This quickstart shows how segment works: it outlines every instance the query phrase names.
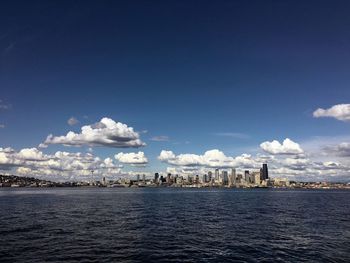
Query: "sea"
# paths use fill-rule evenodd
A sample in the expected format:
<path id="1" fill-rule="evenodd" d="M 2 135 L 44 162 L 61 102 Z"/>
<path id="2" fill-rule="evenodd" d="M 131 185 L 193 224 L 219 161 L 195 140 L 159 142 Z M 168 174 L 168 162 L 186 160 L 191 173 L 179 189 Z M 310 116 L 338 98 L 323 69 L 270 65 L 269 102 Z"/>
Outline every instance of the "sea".
<path id="1" fill-rule="evenodd" d="M 238 189 L 200 188 L 17 188 L 1 188 L 0 193 L 0 262 L 350 262 L 350 190 Z"/>

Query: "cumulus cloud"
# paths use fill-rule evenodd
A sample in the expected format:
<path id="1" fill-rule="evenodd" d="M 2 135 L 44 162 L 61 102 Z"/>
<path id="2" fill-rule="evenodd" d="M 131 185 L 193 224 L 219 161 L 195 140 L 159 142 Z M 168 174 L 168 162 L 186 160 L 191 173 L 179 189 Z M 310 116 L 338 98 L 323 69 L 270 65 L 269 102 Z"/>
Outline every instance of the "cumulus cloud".
<path id="1" fill-rule="evenodd" d="M 139 165 L 144 165 L 148 163 L 148 160 L 144 153 L 144 152 L 139 151 L 138 153 L 130 152 L 132 153 L 124 153 L 122 152 L 115 155 L 115 159 L 124 164 Z"/>
<path id="2" fill-rule="evenodd" d="M 101 159 L 89 153 L 84 154 L 80 153 L 74 153 L 59 151 L 53 154 L 45 154 L 36 148 L 27 148 L 16 151 L 11 148 L 0 148 L 0 170 L 8 170 L 15 169 L 15 173 L 26 176 L 35 176 L 48 177 L 56 180 L 65 179 L 63 180 L 90 179 L 91 171 L 94 171 L 95 176 L 101 176 L 110 175 L 108 176 L 119 175 L 122 173 L 122 166 L 113 162 L 112 158 Z"/>
<path id="3" fill-rule="evenodd" d="M 169 141 L 169 137 L 167 136 L 162 135 L 160 136 L 155 136 L 150 139 L 151 141 L 155 141 L 159 142 L 164 141 Z"/>
<path id="4" fill-rule="evenodd" d="M 92 146 L 103 146 L 119 148 L 130 148 L 128 147 L 137 148 L 145 145 L 145 143 L 141 141 L 139 137 L 139 133 L 135 132 L 132 127 L 128 127 L 127 125 L 120 122 L 115 122 L 114 120 L 105 117 L 95 124 L 83 126 L 80 133 L 77 133 L 70 131 L 64 136 L 54 136 L 51 134 L 48 136 L 42 146 L 50 144 L 61 144 L 67 146 L 81 146 L 85 145 Z"/>
<path id="5" fill-rule="evenodd" d="M 257 165 L 256 161 L 252 157 L 251 155 L 245 154 L 235 157 L 226 156 L 222 151 L 215 149 L 207 151 L 202 155 L 192 154 L 182 154 L 176 155 L 171 151 L 162 150 L 158 158 L 161 161 L 172 165 L 186 167 L 199 167 L 222 168 L 227 168 L 240 166 L 245 167 L 256 167 Z"/>
<path id="6" fill-rule="evenodd" d="M 73 117 L 72 117 L 68 119 L 67 122 L 70 126 L 73 126 L 79 123 L 79 120 L 77 118 Z"/>
<path id="7" fill-rule="evenodd" d="M 343 121 L 350 121 L 350 104 L 338 104 L 331 107 L 332 108 L 325 109 L 319 108 L 313 112 L 313 116 L 316 118 L 325 117 L 332 117 L 338 120 Z"/>
<path id="8" fill-rule="evenodd" d="M 342 157 L 350 157 L 350 143 L 344 142 L 337 145 L 328 146 L 324 147 L 324 152 L 325 150 L 326 154 L 330 154 Z"/>
<path id="9" fill-rule="evenodd" d="M 266 141 L 260 144 L 261 149 L 270 154 L 275 154 L 273 155 L 280 154 L 301 154 L 305 151 L 301 148 L 299 144 L 293 141 L 288 138 L 287 138 L 283 141 L 282 145 L 279 141 L 275 140 L 271 141 Z"/>

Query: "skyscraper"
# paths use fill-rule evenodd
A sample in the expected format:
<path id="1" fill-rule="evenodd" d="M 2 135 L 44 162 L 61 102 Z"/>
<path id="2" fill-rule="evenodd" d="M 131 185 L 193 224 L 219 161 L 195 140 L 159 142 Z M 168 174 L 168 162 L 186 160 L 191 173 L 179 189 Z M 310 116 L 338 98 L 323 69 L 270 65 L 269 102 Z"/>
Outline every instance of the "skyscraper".
<path id="1" fill-rule="evenodd" d="M 215 181 L 219 181 L 219 169 L 215 169 Z"/>
<path id="2" fill-rule="evenodd" d="M 229 177 L 229 186 L 232 186 L 236 185 L 236 169 L 234 168 L 232 168 L 231 173 Z"/>
<path id="3" fill-rule="evenodd" d="M 208 179 L 207 174 L 204 174 L 202 178 L 202 182 L 205 183 L 209 180 L 207 179 L 207 177 Z"/>
<path id="4" fill-rule="evenodd" d="M 268 169 L 267 164 L 263 164 L 262 169 L 262 180 L 267 180 L 268 178 Z"/>
<path id="5" fill-rule="evenodd" d="M 228 183 L 228 172 L 226 171 L 222 171 L 222 179 L 221 183 L 224 185 L 227 185 Z"/>
<path id="6" fill-rule="evenodd" d="M 208 182 L 211 182 L 212 180 L 212 173 L 210 170 L 208 173 Z"/>
<path id="7" fill-rule="evenodd" d="M 247 183 L 251 183 L 250 175 L 249 170 L 245 170 L 244 173 L 244 178 L 246 182 Z"/>
<path id="8" fill-rule="evenodd" d="M 155 173 L 154 179 L 154 183 L 158 183 L 159 181 L 159 173 Z"/>

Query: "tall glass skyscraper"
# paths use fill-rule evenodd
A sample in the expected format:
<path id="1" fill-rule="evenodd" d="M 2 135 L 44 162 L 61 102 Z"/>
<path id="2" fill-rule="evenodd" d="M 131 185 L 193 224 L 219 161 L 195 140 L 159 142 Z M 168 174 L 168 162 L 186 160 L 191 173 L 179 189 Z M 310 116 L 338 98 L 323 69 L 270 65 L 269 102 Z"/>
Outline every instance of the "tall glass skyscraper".
<path id="1" fill-rule="evenodd" d="M 268 179 L 268 169 L 267 164 L 263 164 L 262 171 L 262 180 L 264 180 Z"/>

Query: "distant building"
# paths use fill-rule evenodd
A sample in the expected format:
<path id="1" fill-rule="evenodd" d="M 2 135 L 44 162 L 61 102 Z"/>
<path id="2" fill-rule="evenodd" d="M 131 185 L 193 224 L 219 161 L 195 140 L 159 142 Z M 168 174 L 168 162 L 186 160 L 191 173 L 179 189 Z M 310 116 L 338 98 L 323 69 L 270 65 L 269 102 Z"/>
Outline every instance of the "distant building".
<path id="1" fill-rule="evenodd" d="M 167 176 L 166 181 L 169 185 L 171 182 L 171 173 L 168 173 Z"/>
<path id="2" fill-rule="evenodd" d="M 229 177 L 229 186 L 237 185 L 236 184 L 236 169 L 234 168 L 232 168 L 231 173 Z"/>
<path id="3" fill-rule="evenodd" d="M 212 180 L 212 173 L 210 170 L 208 173 L 208 182 L 211 182 Z"/>
<path id="4" fill-rule="evenodd" d="M 159 173 L 155 173 L 154 180 L 155 185 L 156 184 L 159 183 Z"/>
<path id="5" fill-rule="evenodd" d="M 137 176 L 136 181 L 139 182 L 140 180 L 140 175 L 138 173 Z"/>
<path id="6" fill-rule="evenodd" d="M 236 181 L 236 183 L 242 183 L 242 178 L 243 178 L 242 174 L 237 174 Z"/>
<path id="7" fill-rule="evenodd" d="M 207 176 L 208 178 L 207 174 L 204 174 L 202 178 L 202 182 L 205 183 L 209 182 L 208 181 Z"/>
<path id="8" fill-rule="evenodd" d="M 253 182 L 254 184 L 259 185 L 260 185 L 261 181 L 261 178 L 260 171 L 258 172 L 253 172 L 252 176 Z"/>
<path id="9" fill-rule="evenodd" d="M 145 184 L 146 183 L 145 174 L 143 174 L 142 177 L 143 184 Z"/>
<path id="10" fill-rule="evenodd" d="M 267 180 L 268 178 L 268 169 L 267 164 L 263 164 L 262 169 L 262 178 L 260 179 L 264 180 Z"/>
<path id="11" fill-rule="evenodd" d="M 215 181 L 219 181 L 219 169 L 215 169 Z"/>
<path id="12" fill-rule="evenodd" d="M 244 173 L 244 178 L 246 182 L 247 183 L 251 183 L 251 180 L 249 170 L 245 170 Z"/>
<path id="13" fill-rule="evenodd" d="M 228 176 L 228 172 L 227 171 L 223 171 L 222 174 L 222 184 L 224 185 L 228 185 L 228 179 L 229 181 Z"/>

